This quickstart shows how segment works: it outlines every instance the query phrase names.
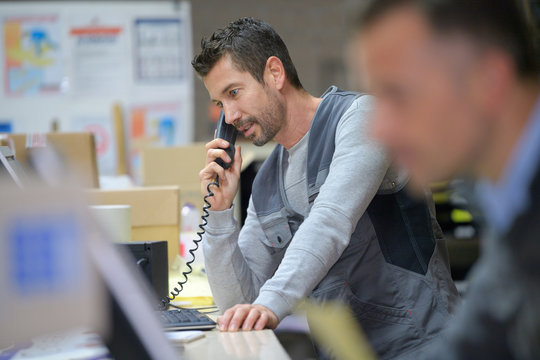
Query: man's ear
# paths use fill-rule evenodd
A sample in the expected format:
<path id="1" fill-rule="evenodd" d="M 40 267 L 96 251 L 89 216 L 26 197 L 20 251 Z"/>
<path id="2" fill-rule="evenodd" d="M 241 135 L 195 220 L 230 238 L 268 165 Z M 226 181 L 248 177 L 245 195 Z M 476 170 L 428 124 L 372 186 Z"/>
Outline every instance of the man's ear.
<path id="1" fill-rule="evenodd" d="M 286 78 L 285 70 L 283 65 L 280 59 L 275 56 L 272 56 L 267 59 L 264 76 L 266 84 L 272 84 L 278 91 L 282 89 L 285 84 Z"/>
<path id="2" fill-rule="evenodd" d="M 504 100 L 510 96 L 509 91 L 511 91 L 512 86 L 512 82 L 516 81 L 517 77 L 517 71 L 512 61 L 509 56 L 501 51 L 488 51 L 483 57 L 482 62 L 482 74 L 483 88 L 485 92 L 485 104 L 484 105 L 492 109 L 497 109 L 500 104 L 504 103 Z"/>

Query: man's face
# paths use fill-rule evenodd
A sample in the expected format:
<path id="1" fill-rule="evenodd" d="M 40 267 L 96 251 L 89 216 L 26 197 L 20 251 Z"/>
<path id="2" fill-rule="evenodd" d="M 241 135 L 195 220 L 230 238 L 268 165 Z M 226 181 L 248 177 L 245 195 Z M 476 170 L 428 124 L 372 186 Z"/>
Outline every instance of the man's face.
<path id="1" fill-rule="evenodd" d="M 261 146 L 272 140 L 281 129 L 285 120 L 285 111 L 284 106 L 277 96 L 276 91 L 268 85 L 264 86 L 259 82 L 247 71 L 238 71 L 230 57 L 226 55 L 220 59 L 205 77 L 204 82 L 212 100 L 216 105 L 221 106 L 225 114 L 226 122 L 233 125 L 257 146 Z"/>
<path id="2" fill-rule="evenodd" d="M 391 11 L 366 29 L 356 40 L 356 53 L 367 90 L 377 98 L 373 126 L 374 136 L 389 147 L 399 164 L 407 168 L 415 185 L 424 185 L 431 181 L 447 179 L 459 172 L 468 170 L 477 161 L 478 151 L 489 131 L 488 122 L 477 104 L 481 90 L 476 79 L 475 58 L 470 44 L 457 38 L 444 41 L 435 38 L 426 22 L 417 10 L 404 8 Z"/>

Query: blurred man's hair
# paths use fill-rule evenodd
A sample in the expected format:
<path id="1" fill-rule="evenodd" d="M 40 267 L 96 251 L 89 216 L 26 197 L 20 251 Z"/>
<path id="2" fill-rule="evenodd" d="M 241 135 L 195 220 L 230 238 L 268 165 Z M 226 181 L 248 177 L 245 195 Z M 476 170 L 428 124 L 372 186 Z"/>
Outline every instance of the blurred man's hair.
<path id="1" fill-rule="evenodd" d="M 248 72 L 259 82 L 264 85 L 263 74 L 269 57 L 274 56 L 280 59 L 284 66 L 286 77 L 295 88 L 302 88 L 296 69 L 291 59 L 287 48 L 282 39 L 271 26 L 260 20 L 249 18 L 241 18 L 229 24 L 226 28 L 217 30 L 209 37 L 204 37 L 201 41 L 201 52 L 193 58 L 192 65 L 199 76 L 205 77 L 223 56 L 229 55 L 238 70 Z"/>
<path id="2" fill-rule="evenodd" d="M 450 34 L 455 33 L 462 34 L 481 45 L 493 46 L 501 49 L 507 53 L 513 60 L 519 76 L 525 78 L 539 76 L 539 58 L 537 54 L 537 45 L 536 29 L 525 20 L 523 7 L 528 5 L 528 0 L 520 0 L 521 7 L 515 0 L 369 0 L 367 4 L 362 8 L 355 21 L 355 27 L 359 30 L 367 28 L 378 21 L 385 15 L 396 9 L 412 7 L 420 11 L 435 31 L 441 34 Z"/>

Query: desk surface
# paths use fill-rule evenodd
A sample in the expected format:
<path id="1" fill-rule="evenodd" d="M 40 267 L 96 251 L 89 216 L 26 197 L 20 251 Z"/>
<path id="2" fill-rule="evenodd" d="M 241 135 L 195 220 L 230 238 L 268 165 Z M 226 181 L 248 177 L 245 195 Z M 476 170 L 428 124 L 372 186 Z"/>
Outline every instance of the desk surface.
<path id="1" fill-rule="evenodd" d="M 183 345 L 179 352 L 188 360 L 217 359 L 237 359 L 248 360 L 253 359 L 272 360 L 291 359 L 288 355 L 278 340 L 273 331 L 269 330 L 242 332 L 221 332 L 217 329 L 210 331 L 205 331 L 205 337 Z M 202 306 L 210 304 L 204 302 L 207 298 L 211 298 L 211 293 L 206 276 L 194 273 L 189 279 L 178 300 L 190 302 L 194 305 Z M 170 288 L 174 287 L 177 281 L 181 279 L 178 270 L 169 272 Z M 217 316 L 214 313 L 209 316 L 215 320 Z M 198 301 L 204 301 L 200 303 L 195 303 Z"/>
<path id="2" fill-rule="evenodd" d="M 229 333 L 225 332 L 219 332 L 218 329 L 204 332 L 205 336 L 192 342 L 178 346 L 178 356 L 183 360 L 209 360 L 220 359 L 249 360 L 253 359 L 270 360 L 289 360 L 290 358 L 279 342 L 273 331 L 269 330 Z M 61 333 L 57 333 L 34 338 L 32 342 L 24 343 L 15 350 L 11 347 L 4 349 L 0 349 L 0 357 L 13 360 L 24 359 L 44 360 L 91 359 L 101 358 L 109 352 L 100 341 L 98 336 L 82 329 L 75 329 Z"/>
<path id="3" fill-rule="evenodd" d="M 290 358 L 279 342 L 273 331 L 269 330 L 242 332 L 220 332 L 216 330 L 204 332 L 206 337 L 184 345 L 179 352 L 188 360 L 217 359 L 244 359 L 242 360 L 255 359 L 270 360 L 290 359 Z"/>

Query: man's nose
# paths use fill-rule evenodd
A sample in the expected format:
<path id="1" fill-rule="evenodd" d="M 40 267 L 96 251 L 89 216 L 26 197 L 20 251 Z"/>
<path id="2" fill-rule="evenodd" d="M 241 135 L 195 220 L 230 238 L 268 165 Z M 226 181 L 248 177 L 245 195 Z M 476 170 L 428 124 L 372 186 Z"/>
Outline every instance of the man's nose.
<path id="1" fill-rule="evenodd" d="M 230 108 L 224 107 L 225 118 L 225 122 L 233 125 L 241 118 L 241 112 L 234 108 Z"/>

